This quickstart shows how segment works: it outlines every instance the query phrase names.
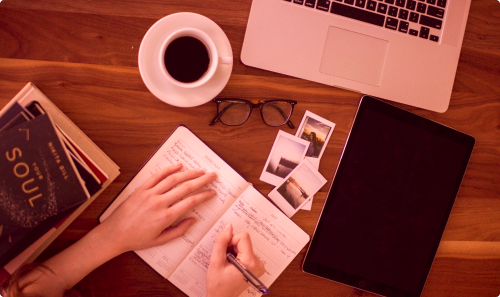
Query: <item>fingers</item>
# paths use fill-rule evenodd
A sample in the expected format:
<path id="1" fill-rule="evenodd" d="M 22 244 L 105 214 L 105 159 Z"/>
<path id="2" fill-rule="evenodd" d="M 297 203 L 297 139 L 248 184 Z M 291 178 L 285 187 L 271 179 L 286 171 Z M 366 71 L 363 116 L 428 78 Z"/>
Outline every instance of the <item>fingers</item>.
<path id="1" fill-rule="evenodd" d="M 188 211 L 193 208 L 215 196 L 216 194 L 215 190 L 211 189 L 210 190 L 204 191 L 191 196 L 171 206 L 170 205 L 169 211 L 170 211 L 178 216 L 180 216 Z M 179 199 L 178 197 L 175 201 Z M 186 195 L 182 196 L 183 197 Z"/>
<path id="2" fill-rule="evenodd" d="M 141 188 L 145 189 L 149 189 L 153 187 L 166 178 L 172 174 L 178 171 L 182 168 L 182 164 L 178 162 L 178 164 L 171 165 L 161 169 L 150 177 L 146 182 L 145 181 L 141 187 Z"/>
<path id="3" fill-rule="evenodd" d="M 233 237 L 230 244 L 233 245 L 234 250 L 237 254 L 237 258 L 253 273 L 257 276 L 261 276 L 265 271 L 264 263 L 254 254 L 251 240 L 250 236 L 247 232 L 243 232 L 235 235 Z"/>
<path id="4" fill-rule="evenodd" d="M 231 240 L 231 245 L 234 246 L 235 250 L 238 254 L 238 258 L 247 256 L 249 256 L 253 257 L 254 254 L 250 236 L 247 232 L 237 233 Z"/>
<path id="5" fill-rule="evenodd" d="M 202 175 L 198 177 L 182 182 L 179 186 L 172 189 L 165 194 L 165 201 L 170 205 L 182 198 L 191 194 L 197 190 L 208 184 L 216 179 L 216 175 L 215 172 L 211 172 Z M 192 203 L 189 200 L 188 203 Z"/>
<path id="6" fill-rule="evenodd" d="M 228 245 L 233 237 L 233 230 L 232 226 L 229 222 L 219 233 L 216 237 L 210 260 L 210 266 L 214 265 L 215 268 L 223 267 L 226 263 L 226 257 Z"/>
<path id="7" fill-rule="evenodd" d="M 167 228 L 164 232 L 159 235 L 157 239 L 156 238 L 157 244 L 155 245 L 162 245 L 171 240 L 180 237 L 184 235 L 189 228 L 189 227 L 193 225 L 196 221 L 194 218 L 190 218 L 182 221 L 176 226 Z"/>
<path id="8" fill-rule="evenodd" d="M 151 189 L 154 194 L 160 195 L 165 193 L 172 189 L 176 186 L 182 183 L 199 177 L 205 175 L 205 172 L 202 170 L 187 170 L 189 171 L 178 172 L 165 177 L 164 179 L 160 181 Z"/>

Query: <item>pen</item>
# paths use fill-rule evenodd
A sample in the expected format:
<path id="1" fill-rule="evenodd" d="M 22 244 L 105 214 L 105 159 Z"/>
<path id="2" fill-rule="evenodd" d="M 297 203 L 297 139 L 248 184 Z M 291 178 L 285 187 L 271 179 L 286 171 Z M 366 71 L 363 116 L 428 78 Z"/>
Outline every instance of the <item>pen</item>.
<path id="1" fill-rule="evenodd" d="M 227 253 L 227 257 L 228 261 L 236 267 L 243 275 L 250 284 L 259 291 L 264 294 L 265 294 L 269 293 L 269 289 L 252 273 L 231 253 Z"/>

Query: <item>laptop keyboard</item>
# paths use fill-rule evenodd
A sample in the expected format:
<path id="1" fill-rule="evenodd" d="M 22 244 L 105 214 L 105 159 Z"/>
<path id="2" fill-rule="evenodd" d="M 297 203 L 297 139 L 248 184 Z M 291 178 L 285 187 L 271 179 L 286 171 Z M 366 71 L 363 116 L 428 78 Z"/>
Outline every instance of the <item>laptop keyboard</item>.
<path id="1" fill-rule="evenodd" d="M 436 42 L 438 42 L 442 26 L 447 0 L 283 0 L 310 8 L 319 10 L 361 21 L 400 32 Z"/>

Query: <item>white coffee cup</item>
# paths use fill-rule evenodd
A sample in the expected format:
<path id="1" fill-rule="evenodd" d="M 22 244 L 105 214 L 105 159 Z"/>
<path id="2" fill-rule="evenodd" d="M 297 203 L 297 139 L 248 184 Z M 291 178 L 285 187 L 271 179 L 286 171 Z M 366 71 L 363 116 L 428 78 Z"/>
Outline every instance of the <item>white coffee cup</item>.
<path id="1" fill-rule="evenodd" d="M 170 83 L 183 88 L 194 88 L 202 86 L 212 79 L 220 63 L 221 64 L 231 64 L 233 59 L 231 56 L 220 56 L 213 40 L 204 32 L 195 28 L 181 28 L 183 29 L 176 30 L 165 39 L 162 45 L 158 59 L 164 76 Z M 194 37 L 203 43 L 208 53 L 209 59 L 209 64 L 207 69 L 203 75 L 199 79 L 192 82 L 182 82 L 174 78 L 168 71 L 165 66 L 165 53 L 169 45 L 175 40 L 182 37 L 187 37 Z"/>

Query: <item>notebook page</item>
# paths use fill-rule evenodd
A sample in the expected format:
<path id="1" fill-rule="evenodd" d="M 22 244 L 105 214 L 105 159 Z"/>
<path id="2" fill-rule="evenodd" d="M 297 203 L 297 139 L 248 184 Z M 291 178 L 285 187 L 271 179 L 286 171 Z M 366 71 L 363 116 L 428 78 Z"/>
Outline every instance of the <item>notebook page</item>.
<path id="1" fill-rule="evenodd" d="M 199 297 L 206 295 L 206 276 L 211 254 L 216 236 L 228 222 L 232 224 L 234 234 L 245 231 L 250 234 L 255 254 L 265 263 L 266 272 L 260 279 L 266 286 L 270 286 L 298 254 L 310 239 L 309 235 L 303 231 L 253 187 L 248 187 L 217 222 L 194 249 L 190 253 L 169 278 L 170 281 L 188 295 Z M 241 296 L 260 296 L 260 293 L 250 286 Z"/>
<path id="2" fill-rule="evenodd" d="M 213 198 L 184 215 L 178 221 L 188 217 L 194 217 L 198 221 L 190 227 L 184 236 L 173 240 L 162 246 L 155 247 L 144 250 L 135 251 L 140 257 L 165 278 L 169 276 L 173 270 L 186 256 L 195 244 L 200 240 L 238 196 L 249 184 L 243 178 L 189 130 L 181 125 L 175 131 L 164 143 L 141 170 L 124 189 L 101 217 L 101 222 L 105 219 L 142 184 L 154 173 L 165 166 L 181 162 L 184 170 L 191 169 L 200 169 L 217 172 L 218 178 L 206 187 L 216 189 L 217 195 Z"/>

